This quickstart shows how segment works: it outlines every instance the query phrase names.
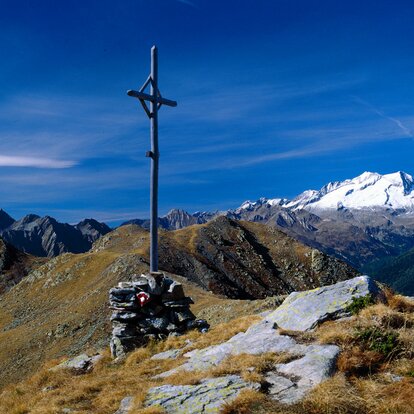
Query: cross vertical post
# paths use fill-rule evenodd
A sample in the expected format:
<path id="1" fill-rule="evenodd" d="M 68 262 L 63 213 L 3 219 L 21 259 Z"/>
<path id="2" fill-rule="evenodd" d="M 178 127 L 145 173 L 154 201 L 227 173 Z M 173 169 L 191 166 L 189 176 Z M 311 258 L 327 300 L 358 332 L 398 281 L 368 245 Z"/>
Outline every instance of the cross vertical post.
<path id="1" fill-rule="evenodd" d="M 128 96 L 138 98 L 146 113 L 150 120 L 151 150 L 146 153 L 147 157 L 151 158 L 150 204 L 150 272 L 158 272 L 158 183 L 159 161 L 158 130 L 158 111 L 163 104 L 172 107 L 178 106 L 176 102 L 162 97 L 158 87 L 158 50 L 156 46 L 151 47 L 151 71 L 149 76 L 144 84 L 139 91 L 129 90 L 127 92 Z M 150 95 L 144 92 L 148 85 L 150 86 Z M 146 103 L 148 101 L 151 103 L 149 109 Z"/>
<path id="2" fill-rule="evenodd" d="M 150 101 L 151 125 L 151 150 L 152 154 L 151 161 L 151 173 L 150 196 L 150 272 L 158 272 L 158 184 L 159 162 L 158 133 L 158 52 L 156 46 L 153 46 L 151 50 L 151 80 L 152 78 L 150 93 L 154 97 L 154 101 Z"/>

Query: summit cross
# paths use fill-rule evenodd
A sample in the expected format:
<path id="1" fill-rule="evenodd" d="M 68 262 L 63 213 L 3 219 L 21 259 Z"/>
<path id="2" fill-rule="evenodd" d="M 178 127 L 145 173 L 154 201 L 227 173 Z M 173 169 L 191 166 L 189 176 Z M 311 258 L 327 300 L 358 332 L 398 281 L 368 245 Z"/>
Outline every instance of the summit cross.
<path id="1" fill-rule="evenodd" d="M 162 105 L 174 107 L 177 106 L 177 102 L 167 99 L 162 97 L 158 87 L 158 50 L 156 46 L 151 47 L 151 72 L 147 79 L 139 91 L 131 90 L 127 91 L 128 96 L 138 98 L 150 121 L 151 149 L 145 155 L 151 159 L 150 203 L 150 272 L 158 272 L 158 182 L 159 160 L 158 131 L 158 111 Z M 151 93 L 144 92 L 149 85 Z M 149 102 L 149 109 L 147 103 L 147 102 Z"/>

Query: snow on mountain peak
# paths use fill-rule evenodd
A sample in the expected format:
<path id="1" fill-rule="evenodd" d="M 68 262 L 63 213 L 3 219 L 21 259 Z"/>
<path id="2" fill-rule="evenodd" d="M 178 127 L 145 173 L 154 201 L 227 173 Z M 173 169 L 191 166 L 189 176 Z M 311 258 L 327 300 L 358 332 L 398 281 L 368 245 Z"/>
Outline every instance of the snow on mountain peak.
<path id="1" fill-rule="evenodd" d="M 272 207 L 278 205 L 283 205 L 288 200 L 280 198 L 272 199 L 268 199 L 263 197 L 254 202 L 248 200 L 242 203 L 240 207 L 239 207 L 235 210 L 235 213 L 240 213 L 243 211 L 251 211 L 258 207 L 265 205 L 271 206 Z"/>
<path id="2" fill-rule="evenodd" d="M 366 172 L 352 179 L 348 179 L 341 182 L 335 182 L 325 185 L 320 191 L 308 190 L 286 205 L 293 209 L 305 209 L 311 211 L 348 208 L 348 209 L 381 208 L 391 208 L 395 210 L 401 210 L 414 211 L 414 182 L 412 176 L 402 171 L 394 173 L 382 175 L 374 172 Z"/>

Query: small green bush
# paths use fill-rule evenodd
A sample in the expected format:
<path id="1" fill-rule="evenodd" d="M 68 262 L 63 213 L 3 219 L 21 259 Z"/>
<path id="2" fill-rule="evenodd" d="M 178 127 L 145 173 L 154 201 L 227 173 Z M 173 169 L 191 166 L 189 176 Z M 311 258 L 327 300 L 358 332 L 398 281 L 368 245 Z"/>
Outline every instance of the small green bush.
<path id="1" fill-rule="evenodd" d="M 347 311 L 353 314 L 353 315 L 357 315 L 361 310 L 367 307 L 375 304 L 375 300 L 371 294 L 370 294 L 366 296 L 353 298 L 353 300 L 351 304 L 347 306 Z"/>
<path id="2" fill-rule="evenodd" d="M 392 331 L 382 331 L 379 329 L 374 327 L 370 327 L 357 331 L 356 338 L 359 340 L 363 341 L 370 350 L 376 351 L 386 356 L 396 352 L 398 350 L 399 342 L 397 333 Z"/>

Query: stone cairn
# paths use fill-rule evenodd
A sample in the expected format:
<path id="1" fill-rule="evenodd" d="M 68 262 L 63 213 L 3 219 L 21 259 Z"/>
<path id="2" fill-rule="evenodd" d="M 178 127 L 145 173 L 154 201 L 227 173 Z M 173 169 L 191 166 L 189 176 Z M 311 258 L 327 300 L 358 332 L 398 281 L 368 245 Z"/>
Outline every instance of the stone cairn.
<path id="1" fill-rule="evenodd" d="M 147 343 L 151 340 L 164 339 L 169 335 L 179 335 L 189 329 L 197 329 L 204 333 L 210 327 L 205 320 L 198 320 L 190 310 L 190 304 L 194 303 L 190 297 L 186 297 L 182 285 L 158 272 L 148 274 L 133 277 L 132 282 L 120 282 L 117 287 L 110 289 L 109 294 L 110 307 L 113 311 L 111 318 L 113 329 L 110 343 L 112 356 L 116 358 L 122 358 L 130 351 Z"/>

